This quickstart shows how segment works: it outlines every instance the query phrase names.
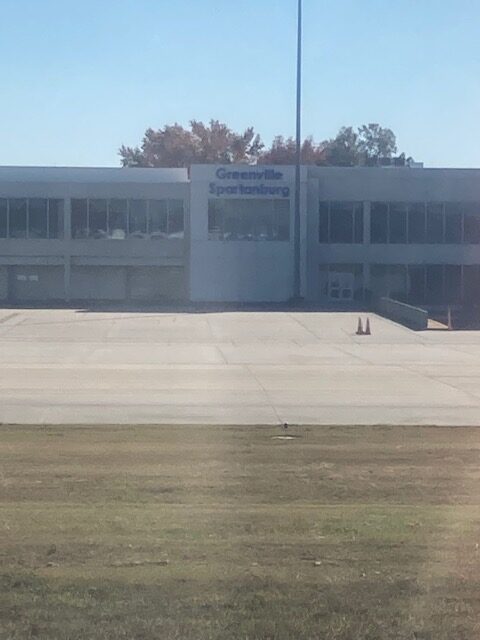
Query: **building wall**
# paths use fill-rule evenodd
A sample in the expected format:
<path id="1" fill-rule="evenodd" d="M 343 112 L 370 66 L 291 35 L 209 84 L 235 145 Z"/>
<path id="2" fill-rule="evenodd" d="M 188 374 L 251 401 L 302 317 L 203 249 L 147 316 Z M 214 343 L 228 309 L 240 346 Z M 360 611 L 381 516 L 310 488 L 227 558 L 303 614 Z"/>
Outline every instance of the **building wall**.
<path id="1" fill-rule="evenodd" d="M 65 234 L 63 239 L 50 239 L 0 238 L 0 298 L 23 299 L 101 299 L 121 300 L 128 297 L 127 268 L 167 268 L 156 273 L 165 278 L 165 284 L 156 286 L 169 291 L 173 285 L 170 269 L 177 268 L 175 281 L 179 286 L 178 296 L 184 299 L 186 295 L 189 187 L 186 169 L 90 169 L 18 168 L 0 167 L 0 198 L 41 198 L 60 199 L 64 201 Z M 86 198 L 161 200 L 183 200 L 185 220 L 185 239 L 168 238 L 84 239 L 71 238 L 71 199 Z M 30 288 L 37 289 L 37 294 L 29 290 L 25 283 L 16 285 L 16 266 L 56 266 L 55 276 L 50 282 L 44 278 L 44 286 L 40 286 L 40 279 L 30 281 Z M 58 266 L 63 276 L 57 282 Z M 63 288 L 59 296 L 59 281 Z"/>
<path id="2" fill-rule="evenodd" d="M 294 167 L 230 166 L 192 166 L 190 182 L 186 170 L 128 169 L 0 168 L 0 198 L 55 198 L 65 201 L 65 237 L 56 239 L 0 238 L 0 299 L 27 300 L 79 299 L 157 301 L 191 299 L 195 301 L 280 302 L 289 300 L 293 293 L 294 263 Z M 478 210 L 479 240 L 468 244 L 454 243 L 371 243 L 372 202 L 414 203 L 480 203 L 480 174 L 480 170 L 447 169 L 303 167 L 301 179 L 301 272 L 302 294 L 308 300 L 323 301 L 330 276 L 341 278 L 350 274 L 356 300 L 365 300 L 389 278 L 390 288 L 400 288 L 411 280 L 425 278 L 424 288 L 433 288 L 437 267 L 442 266 L 442 277 L 451 290 L 459 276 L 463 300 L 480 298 L 480 204 Z M 110 239 L 72 238 L 71 200 L 86 198 L 110 198 L 183 200 L 185 216 L 184 238 L 172 237 Z M 267 203 L 275 213 L 276 201 L 289 204 L 289 237 L 256 237 L 209 234 L 209 201 L 231 203 L 237 200 L 247 203 Z M 363 240 L 357 243 L 319 242 L 319 203 L 361 202 Z M 264 171 L 260 179 L 241 175 Z M 263 191 L 250 189 L 262 185 Z M 424 272 L 415 269 L 423 265 Z"/>
<path id="3" fill-rule="evenodd" d="M 293 294 L 294 244 L 293 240 L 294 208 L 294 171 L 292 167 L 264 167 L 228 166 L 228 171 L 243 173 L 250 170 L 264 171 L 270 169 L 282 174 L 280 179 L 251 180 L 239 178 L 218 179 L 218 166 L 194 166 L 191 171 L 190 236 L 190 293 L 192 300 L 205 301 L 278 302 L 289 300 Z M 209 239 L 208 226 L 209 200 L 224 199 L 236 200 L 240 197 L 244 200 L 282 198 L 290 203 L 290 237 L 288 241 L 222 240 Z M 277 189 L 288 189 L 288 195 L 263 195 L 239 196 L 239 190 L 244 187 L 249 188 L 260 184 Z M 302 209 L 302 235 L 306 235 L 305 187 L 307 172 L 303 171 L 304 203 Z M 211 193 L 212 183 L 227 191 L 219 194 Z M 303 254 L 303 270 L 305 270 L 305 254 Z"/>
<path id="4" fill-rule="evenodd" d="M 325 300 L 325 288 L 322 281 L 325 266 L 354 265 L 361 266 L 363 273 L 363 286 L 367 299 L 374 283 L 371 279 L 371 269 L 377 265 L 402 265 L 406 266 L 425 265 L 480 265 L 480 244 L 434 244 L 427 241 L 417 244 L 376 244 L 371 242 L 370 234 L 372 202 L 424 203 L 480 203 L 480 170 L 398 168 L 394 169 L 366 168 L 317 168 L 309 168 L 309 210 L 308 259 L 307 282 L 309 300 Z M 319 203 L 326 202 L 362 202 L 364 234 L 363 242 L 357 244 L 319 243 Z"/>

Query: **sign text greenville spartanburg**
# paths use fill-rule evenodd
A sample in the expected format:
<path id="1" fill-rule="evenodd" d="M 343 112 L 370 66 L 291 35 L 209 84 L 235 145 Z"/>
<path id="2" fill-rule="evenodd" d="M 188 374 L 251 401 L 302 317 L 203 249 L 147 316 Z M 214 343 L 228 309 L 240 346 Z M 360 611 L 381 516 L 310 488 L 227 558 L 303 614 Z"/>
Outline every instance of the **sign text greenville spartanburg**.
<path id="1" fill-rule="evenodd" d="M 276 185 L 264 184 L 267 182 L 279 181 L 283 180 L 283 173 L 272 169 L 259 169 L 229 170 L 224 167 L 219 167 L 215 174 L 216 178 L 221 181 L 237 181 L 236 185 L 219 184 L 216 182 L 210 182 L 209 187 L 209 193 L 217 197 L 228 195 L 265 196 L 278 196 L 284 198 L 290 198 L 290 187 L 281 185 Z"/>

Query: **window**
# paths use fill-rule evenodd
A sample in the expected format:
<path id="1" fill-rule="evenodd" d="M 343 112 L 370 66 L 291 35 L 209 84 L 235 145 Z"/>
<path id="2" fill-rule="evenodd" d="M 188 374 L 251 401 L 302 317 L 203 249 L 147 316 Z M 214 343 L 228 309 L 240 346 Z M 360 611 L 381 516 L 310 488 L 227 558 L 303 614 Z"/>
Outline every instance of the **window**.
<path id="1" fill-rule="evenodd" d="M 372 203 L 371 208 L 371 243 L 387 243 L 388 239 L 388 203 Z"/>
<path id="2" fill-rule="evenodd" d="M 319 243 L 329 243 L 329 202 L 320 202 L 319 209 Z"/>
<path id="3" fill-rule="evenodd" d="M 170 200 L 168 204 L 168 237 L 180 239 L 184 237 L 184 206 L 182 200 Z"/>
<path id="4" fill-rule="evenodd" d="M 354 243 L 363 243 L 363 237 L 364 239 L 363 230 L 363 225 L 364 221 L 363 212 L 363 203 L 354 203 Z"/>
<path id="5" fill-rule="evenodd" d="M 407 240 L 407 206 L 402 203 L 391 203 L 389 209 L 389 243 L 404 244 Z"/>
<path id="6" fill-rule="evenodd" d="M 88 238 L 88 199 L 72 199 L 71 204 L 71 217 L 72 237 L 76 239 Z"/>
<path id="7" fill-rule="evenodd" d="M 464 205 L 464 242 L 475 244 L 480 243 L 480 205 L 477 203 L 469 203 Z"/>
<path id="8" fill-rule="evenodd" d="M 0 238 L 6 238 L 8 234 L 8 200 L 3 198 L 0 201 Z"/>
<path id="9" fill-rule="evenodd" d="M 427 203 L 426 214 L 427 214 L 426 223 L 426 242 L 432 244 L 442 243 L 444 239 L 444 226 L 443 203 Z"/>
<path id="10" fill-rule="evenodd" d="M 274 208 L 274 222 L 272 232 L 272 236 L 273 240 L 284 241 L 289 241 L 290 235 L 290 202 L 287 200 L 273 200 Z"/>
<path id="11" fill-rule="evenodd" d="M 220 199 L 209 201 L 208 224 L 209 240 L 270 241 L 290 241 L 290 200 L 259 199 Z"/>
<path id="12" fill-rule="evenodd" d="M 408 265 L 408 302 L 415 304 L 423 304 L 425 300 L 425 269 L 424 265 Z"/>
<path id="13" fill-rule="evenodd" d="M 463 224 L 462 206 L 458 203 L 445 203 L 445 243 L 457 244 L 462 242 L 463 234 L 462 228 Z"/>
<path id="14" fill-rule="evenodd" d="M 324 243 L 341 243 L 346 244 L 359 243 L 363 243 L 363 204 L 360 202 L 321 202 L 319 209 L 319 242 Z"/>
<path id="15" fill-rule="evenodd" d="M 408 280 L 407 267 L 403 265 L 395 265 L 375 264 L 371 266 L 370 278 L 372 294 L 375 299 L 382 297 L 390 297 L 403 302 L 407 299 L 408 285 Z"/>
<path id="16" fill-rule="evenodd" d="M 48 218 L 47 207 L 48 203 L 46 199 L 35 198 L 29 200 L 28 215 L 29 226 L 28 233 L 28 238 L 48 238 Z"/>
<path id="17" fill-rule="evenodd" d="M 475 305 L 477 300 L 480 298 L 480 265 L 464 265 L 463 270 L 464 301 L 468 304 Z"/>
<path id="18" fill-rule="evenodd" d="M 425 203 L 410 203 L 408 209 L 408 243 L 425 243 L 426 228 Z"/>
<path id="19" fill-rule="evenodd" d="M 89 236 L 96 239 L 103 239 L 107 237 L 107 201 L 104 199 L 91 199 L 89 202 Z"/>
<path id="20" fill-rule="evenodd" d="M 332 202 L 330 208 L 330 243 L 353 243 L 353 213 L 351 205 L 347 203 L 342 203 Z"/>
<path id="21" fill-rule="evenodd" d="M 77 239 L 81 238 L 108 239 L 122 240 L 127 237 L 136 238 L 183 238 L 184 228 L 184 200 L 150 200 L 113 198 L 109 199 L 72 199 L 72 237 Z M 63 209 L 61 225 L 63 229 Z"/>
<path id="22" fill-rule="evenodd" d="M 133 238 L 144 238 L 147 231 L 147 212 L 146 201 L 142 200 L 130 200 L 129 223 L 129 236 Z"/>
<path id="23" fill-rule="evenodd" d="M 125 199 L 113 199 L 109 201 L 108 210 L 108 238 L 121 240 L 126 238 L 127 232 L 127 221 L 128 201 Z"/>
<path id="24" fill-rule="evenodd" d="M 462 274 L 462 269 L 461 265 L 445 265 L 445 302 L 448 304 L 460 303 L 462 294 L 461 288 Z"/>
<path id="25" fill-rule="evenodd" d="M 27 200 L 16 198 L 9 200 L 9 234 L 11 238 L 27 238 Z"/>
<path id="26" fill-rule="evenodd" d="M 60 239 L 64 237 L 64 201 L 56 199 L 48 199 L 48 237 L 51 239 Z"/>
<path id="27" fill-rule="evenodd" d="M 168 238 L 168 206 L 166 200 L 151 200 L 149 203 L 149 229 L 151 239 Z"/>
<path id="28" fill-rule="evenodd" d="M 444 270 L 443 265 L 426 265 L 426 304 L 442 304 L 444 300 Z"/>

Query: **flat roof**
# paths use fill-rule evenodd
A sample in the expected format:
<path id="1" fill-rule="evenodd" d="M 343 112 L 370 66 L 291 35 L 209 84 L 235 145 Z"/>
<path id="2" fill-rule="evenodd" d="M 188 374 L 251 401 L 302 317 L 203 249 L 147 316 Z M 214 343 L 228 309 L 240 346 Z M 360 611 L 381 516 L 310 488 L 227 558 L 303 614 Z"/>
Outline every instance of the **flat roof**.
<path id="1" fill-rule="evenodd" d="M 0 182 L 40 182 L 89 183 L 157 183 L 188 182 L 188 170 L 183 168 L 124 168 L 118 167 L 114 168 L 100 167 L 52 167 L 30 166 L 0 166 Z"/>

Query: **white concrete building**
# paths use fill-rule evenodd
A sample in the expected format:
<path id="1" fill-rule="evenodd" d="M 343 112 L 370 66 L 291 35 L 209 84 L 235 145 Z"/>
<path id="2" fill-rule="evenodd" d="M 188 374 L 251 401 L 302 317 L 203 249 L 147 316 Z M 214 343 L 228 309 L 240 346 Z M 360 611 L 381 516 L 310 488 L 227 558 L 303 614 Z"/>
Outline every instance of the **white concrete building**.
<path id="1" fill-rule="evenodd" d="M 11 302 L 85 301 L 89 300 L 155 302 L 184 300 L 230 302 L 284 302 L 292 298 L 294 274 L 294 167 L 200 165 L 189 169 L 117 169 L 0 167 L 0 300 Z M 340 304 L 364 303 L 383 294 L 422 305 L 474 303 L 480 297 L 480 170 L 430 169 L 406 167 L 380 168 L 303 167 L 301 190 L 301 266 L 302 294 L 307 301 Z"/>

